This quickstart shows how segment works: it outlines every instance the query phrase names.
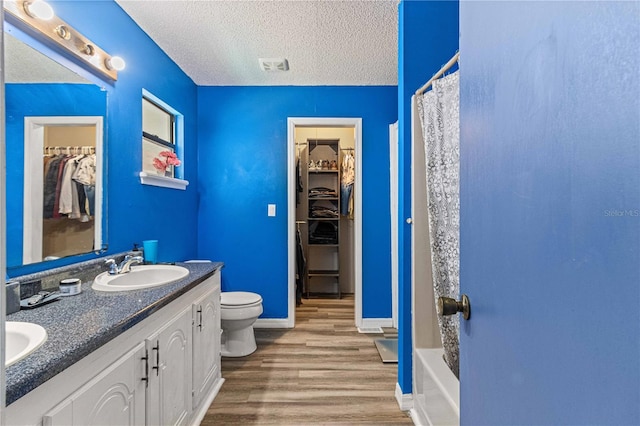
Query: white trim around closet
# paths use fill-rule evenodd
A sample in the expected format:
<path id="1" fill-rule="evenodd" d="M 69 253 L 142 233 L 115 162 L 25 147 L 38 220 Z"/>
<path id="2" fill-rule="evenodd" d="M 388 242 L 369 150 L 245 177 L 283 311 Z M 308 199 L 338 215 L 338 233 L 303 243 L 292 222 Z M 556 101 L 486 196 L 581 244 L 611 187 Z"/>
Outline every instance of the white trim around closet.
<path id="1" fill-rule="evenodd" d="M 42 160 L 45 137 L 45 126 L 95 126 L 95 139 L 96 169 L 94 227 L 94 250 L 98 251 L 102 248 L 103 170 L 103 116 L 26 116 L 24 120 L 24 185 L 23 218 L 23 265 L 43 261 L 42 253 L 43 207 L 43 173 Z"/>
<path id="2" fill-rule="evenodd" d="M 295 228 L 295 183 L 295 126 L 320 127 L 355 127 L 355 178 L 354 231 L 355 251 L 354 255 L 355 289 L 355 327 L 361 327 L 363 322 L 362 313 L 362 118 L 314 118 L 288 117 L 287 157 L 287 205 L 288 263 L 288 307 L 287 328 L 293 328 L 295 324 L 296 295 L 295 290 L 295 251 L 296 247 Z"/>

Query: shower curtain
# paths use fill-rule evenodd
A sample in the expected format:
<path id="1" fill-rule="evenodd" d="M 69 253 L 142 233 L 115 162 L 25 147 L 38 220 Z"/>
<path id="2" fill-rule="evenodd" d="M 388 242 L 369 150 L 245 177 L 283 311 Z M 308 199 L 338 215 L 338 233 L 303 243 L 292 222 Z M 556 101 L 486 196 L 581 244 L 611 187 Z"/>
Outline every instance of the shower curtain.
<path id="1" fill-rule="evenodd" d="M 459 291 L 459 104 L 459 71 L 432 82 L 432 90 L 417 98 L 425 147 L 428 211 L 434 289 L 436 304 L 439 297 L 449 297 L 458 300 Z M 438 320 L 446 362 L 455 375 L 459 377 L 459 315 L 445 316 L 438 315 Z"/>

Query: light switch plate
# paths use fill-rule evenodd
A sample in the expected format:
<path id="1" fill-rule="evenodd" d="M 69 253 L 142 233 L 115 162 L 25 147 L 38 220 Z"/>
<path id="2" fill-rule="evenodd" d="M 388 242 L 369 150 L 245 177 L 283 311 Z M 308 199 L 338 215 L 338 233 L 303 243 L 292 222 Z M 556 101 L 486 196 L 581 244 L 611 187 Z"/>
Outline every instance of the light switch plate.
<path id="1" fill-rule="evenodd" d="M 271 217 L 275 217 L 276 215 L 276 205 L 274 204 L 268 204 L 268 216 Z"/>

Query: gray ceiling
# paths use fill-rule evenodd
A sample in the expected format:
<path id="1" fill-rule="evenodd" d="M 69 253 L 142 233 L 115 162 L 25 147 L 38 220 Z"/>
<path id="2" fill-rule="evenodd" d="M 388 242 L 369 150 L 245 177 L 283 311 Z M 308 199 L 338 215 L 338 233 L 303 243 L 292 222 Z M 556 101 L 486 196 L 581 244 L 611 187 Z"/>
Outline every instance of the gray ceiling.
<path id="1" fill-rule="evenodd" d="M 322 0 L 262 0 L 258 1 L 240 0 L 115 0 L 125 11 L 198 85 L 222 86 L 309 85 L 397 85 L 397 0 L 350 0 L 344 1 Z M 260 69 L 258 60 L 260 58 L 288 58 L 290 70 L 286 72 L 265 72 Z"/>
<path id="2" fill-rule="evenodd" d="M 11 35 L 5 32 L 4 39 L 5 82 L 10 83 L 42 83 L 46 82 L 51 83 L 90 83 L 72 71 L 38 51 L 18 40 Z"/>

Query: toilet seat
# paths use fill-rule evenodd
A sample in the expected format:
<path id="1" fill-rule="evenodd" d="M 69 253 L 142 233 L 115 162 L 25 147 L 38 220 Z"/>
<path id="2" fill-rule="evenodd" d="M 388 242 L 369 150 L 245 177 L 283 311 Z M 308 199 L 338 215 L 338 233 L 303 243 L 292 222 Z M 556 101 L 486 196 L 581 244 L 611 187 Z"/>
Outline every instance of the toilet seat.
<path id="1" fill-rule="evenodd" d="M 259 305 L 262 303 L 262 299 L 260 295 L 255 293 L 238 291 L 239 292 L 221 292 L 221 307 L 227 309 L 232 309 L 245 308 Z"/>

